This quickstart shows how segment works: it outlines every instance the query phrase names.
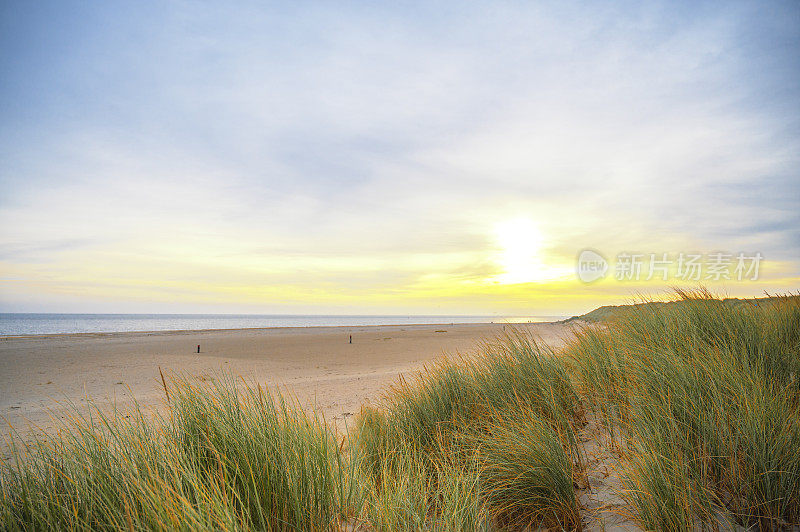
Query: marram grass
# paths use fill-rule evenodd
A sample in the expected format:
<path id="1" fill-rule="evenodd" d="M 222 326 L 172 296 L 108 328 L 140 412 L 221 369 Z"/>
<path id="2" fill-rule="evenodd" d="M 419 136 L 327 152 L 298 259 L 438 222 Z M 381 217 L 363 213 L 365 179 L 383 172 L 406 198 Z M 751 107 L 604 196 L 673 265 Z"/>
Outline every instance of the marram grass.
<path id="1" fill-rule="evenodd" d="M 365 506 L 376 510 L 375 515 L 416 516 L 416 521 L 391 522 L 385 516 L 373 521 L 383 530 L 485 530 L 490 526 L 512 529 L 543 525 L 569 529 L 580 528 L 579 508 L 573 485 L 574 476 L 582 474 L 582 460 L 574 430 L 584 422 L 582 410 L 562 360 L 526 336 L 513 335 L 496 344 L 485 345 L 480 357 L 443 362 L 422 373 L 414 383 L 404 382 L 388 392 L 381 409 L 363 409 L 354 431 L 354 450 L 367 495 Z M 470 516 L 458 527 L 442 524 L 456 516 Z M 460 497 L 447 497 L 455 489 Z M 396 508 L 398 512 L 387 512 L 385 508 Z"/>
<path id="2" fill-rule="evenodd" d="M 486 531 L 537 528 L 580 530 L 583 524 L 574 485 L 585 481 L 585 461 L 577 433 L 585 424 L 585 408 L 619 443 L 626 498 L 641 525 L 652 530 L 729 529 L 735 524 L 757 530 L 784 530 L 800 524 L 800 306 L 796 297 L 780 299 L 765 307 L 724 305 L 705 292 L 683 294 L 682 306 L 643 306 L 605 325 L 585 328 L 568 344 L 565 357 L 518 333 L 486 346 L 476 356 L 440 363 L 388 390 L 380 409 L 364 408 L 349 435 L 336 435 L 320 417 L 265 389 L 224 375 L 208 383 L 177 377 L 165 382 L 169 406 L 162 415 L 90 409 L 88 414 L 75 413 L 57 433 L 43 434 L 27 445 L 15 440 L 0 473 L 0 530 L 273 530 Z"/>
<path id="3" fill-rule="evenodd" d="M 138 409 L 130 418 L 118 412 L 107 414 L 95 409 L 90 416 L 73 418 L 57 435 L 45 435 L 24 449 L 17 448 L 11 464 L 6 464 L 2 476 L 2 503 L 0 510 L 2 528 L 12 530 L 328 530 L 348 510 L 354 492 L 348 472 L 339 454 L 336 439 L 320 421 L 256 386 L 238 386 L 234 379 L 224 378 L 218 382 L 195 384 L 180 378 L 169 387 L 169 411 L 167 416 L 148 420 Z"/>
<path id="4" fill-rule="evenodd" d="M 780 530 L 800 523 L 800 391 L 797 372 L 800 368 L 800 304 L 797 297 L 780 298 L 767 306 L 728 306 L 704 291 L 693 293 L 681 292 L 682 305 L 665 308 L 642 306 L 638 311 L 625 314 L 605 328 L 586 329 L 569 345 L 582 393 L 593 412 L 626 441 L 623 457 L 628 488 L 626 495 L 646 528 L 662 530 L 693 530 L 696 525 L 717 526 L 735 524 L 762 530 Z"/>
<path id="5" fill-rule="evenodd" d="M 86 416 L 76 415 L 55 434 L 42 434 L 32 444 L 15 446 L 13 460 L 5 464 L 0 479 L 2 528 L 12 530 L 340 530 L 345 525 L 371 530 L 418 530 L 479 531 L 541 523 L 575 528 L 579 522 L 577 501 L 570 482 L 580 469 L 574 426 L 583 422 L 578 400 L 562 363 L 528 339 L 517 336 L 486 348 L 483 356 L 437 365 L 410 385 L 405 383 L 389 391 L 383 410 L 364 409 L 347 440 L 340 440 L 322 420 L 263 388 L 224 376 L 206 383 L 180 377 L 165 382 L 169 410 L 159 416 L 94 409 Z"/>

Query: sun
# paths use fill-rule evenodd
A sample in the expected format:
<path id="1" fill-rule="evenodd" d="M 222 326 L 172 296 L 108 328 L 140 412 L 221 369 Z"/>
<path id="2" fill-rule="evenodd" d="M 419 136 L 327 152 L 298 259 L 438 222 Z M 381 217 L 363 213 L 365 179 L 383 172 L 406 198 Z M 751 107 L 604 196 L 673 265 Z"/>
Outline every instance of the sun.
<path id="1" fill-rule="evenodd" d="M 495 279 L 501 283 L 508 284 L 530 282 L 542 278 L 545 269 L 542 261 L 544 238 L 537 224 L 525 216 L 506 220 L 495 225 L 495 238 L 498 249 L 496 260 L 504 272 Z"/>

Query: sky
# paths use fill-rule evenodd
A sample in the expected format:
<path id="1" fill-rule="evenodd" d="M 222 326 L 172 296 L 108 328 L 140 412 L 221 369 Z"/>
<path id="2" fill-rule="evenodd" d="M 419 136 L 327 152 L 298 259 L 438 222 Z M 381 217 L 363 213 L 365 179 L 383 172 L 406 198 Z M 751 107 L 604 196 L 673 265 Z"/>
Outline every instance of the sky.
<path id="1" fill-rule="evenodd" d="M 215 312 L 219 313 L 569 315 L 641 297 L 663 297 L 675 286 L 707 286 L 719 294 L 741 298 L 800 290 L 800 5 L 796 2 L 238 2 L 2 2 L 0 6 L 0 312 Z M 758 277 L 711 276 L 711 256 L 758 258 Z M 667 253 L 668 274 L 647 280 L 648 259 L 638 279 L 625 269 L 626 257 Z M 589 283 L 576 274 L 577 256 L 588 248 L 607 260 L 608 275 Z M 699 279 L 680 278 L 679 255 L 699 255 L 706 268 Z"/>

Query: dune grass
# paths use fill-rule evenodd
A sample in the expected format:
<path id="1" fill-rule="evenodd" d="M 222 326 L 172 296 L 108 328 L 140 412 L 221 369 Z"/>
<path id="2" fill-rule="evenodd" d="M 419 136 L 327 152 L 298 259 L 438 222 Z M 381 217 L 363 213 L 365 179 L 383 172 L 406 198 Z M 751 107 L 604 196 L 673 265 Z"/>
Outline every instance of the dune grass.
<path id="1" fill-rule="evenodd" d="M 179 377 L 164 382 L 168 400 L 168 412 L 159 416 L 92 409 L 88 415 L 77 413 L 55 434 L 41 434 L 35 442 L 18 448 L 0 476 L 0 524 L 8 530 L 49 529 L 85 530 L 114 529 L 336 530 L 346 522 L 375 530 L 488 530 L 542 523 L 578 528 L 579 514 L 572 482 L 581 469 L 574 427 L 583 422 L 578 400 L 562 362 L 528 338 L 514 336 L 494 345 L 486 345 L 481 356 L 437 364 L 412 384 L 402 383 L 389 391 L 381 410 L 364 409 L 348 439 L 340 442 L 324 421 L 260 387 L 225 376 L 205 383 Z"/>
<path id="2" fill-rule="evenodd" d="M 475 532 L 492 530 L 491 517 L 482 496 L 480 471 L 476 459 L 469 462 L 457 462 L 441 456 L 432 460 L 422 456 L 411 447 L 401 447 L 386 452 L 394 454 L 391 458 L 381 462 L 381 470 L 377 476 L 361 476 L 362 486 L 365 490 L 361 520 L 369 530 L 392 531 L 471 531 Z"/>
<path id="3" fill-rule="evenodd" d="M 682 306 L 645 305 L 605 325 L 580 330 L 561 355 L 516 332 L 481 348 L 475 356 L 443 361 L 388 390 L 379 408 L 364 408 L 348 435 L 336 435 L 322 418 L 259 386 L 223 375 L 207 383 L 178 376 L 163 382 L 169 406 L 162 415 L 96 409 L 79 411 L 55 433 L 41 434 L 30 444 L 16 443 L 0 474 L 0 528 L 7 530 L 282 530 L 479 531 L 536 529 L 581 530 L 583 522 L 574 484 L 587 480 L 579 436 L 588 414 L 599 421 L 620 451 L 626 498 L 644 528 L 656 530 L 712 529 L 733 523 L 760 530 L 783 530 L 800 521 L 800 305 L 796 297 L 771 302 L 770 306 L 723 305 L 706 292 L 682 293 Z"/>
<path id="4" fill-rule="evenodd" d="M 461 529 L 480 530 L 490 525 L 519 528 L 531 525 L 547 525 L 575 529 L 580 527 L 579 510 L 573 484 L 574 477 L 582 474 L 582 461 L 575 433 L 576 427 L 583 424 L 583 414 L 563 361 L 530 338 L 515 333 L 498 343 L 485 345 L 479 357 L 443 362 L 427 370 L 413 383 L 403 383 L 390 390 L 380 410 L 366 408 L 358 418 L 354 436 L 354 448 L 365 487 L 367 508 L 401 507 L 417 509 L 403 512 L 428 517 L 427 526 L 422 520 L 412 526 L 393 523 L 384 530 L 422 530 L 426 526 L 436 528 L 444 515 L 469 515 L 471 525 L 461 524 Z M 446 492 L 467 490 L 469 494 L 456 498 L 441 494 L 443 484 Z M 421 483 L 409 486 L 408 471 Z"/>
<path id="5" fill-rule="evenodd" d="M 789 297 L 768 306 L 742 305 L 731 308 L 705 291 L 678 293 L 685 303 L 677 307 L 643 307 L 610 323 L 607 328 L 590 328 L 579 334 L 569 347 L 578 375 L 581 393 L 592 411 L 603 420 L 607 429 L 623 441 L 627 496 L 645 527 L 661 530 L 692 530 L 697 523 L 733 522 L 763 530 L 774 530 L 800 522 L 800 389 L 797 384 L 800 367 L 800 305 L 797 297 Z"/>
<path id="6" fill-rule="evenodd" d="M 348 509 L 354 493 L 349 472 L 341 459 L 336 440 L 324 424 L 279 397 L 273 397 L 258 386 L 239 386 L 229 377 L 205 385 L 178 378 L 169 387 L 169 411 L 167 416 L 149 420 L 138 408 L 133 414 L 116 411 L 108 414 L 94 408 L 88 416 L 75 415 L 57 434 L 45 435 L 23 449 L 17 448 L 11 464 L 6 464 L 2 476 L 0 518 L 1 528 L 9 530 L 182 530 L 205 529 L 246 530 L 328 530 Z"/>

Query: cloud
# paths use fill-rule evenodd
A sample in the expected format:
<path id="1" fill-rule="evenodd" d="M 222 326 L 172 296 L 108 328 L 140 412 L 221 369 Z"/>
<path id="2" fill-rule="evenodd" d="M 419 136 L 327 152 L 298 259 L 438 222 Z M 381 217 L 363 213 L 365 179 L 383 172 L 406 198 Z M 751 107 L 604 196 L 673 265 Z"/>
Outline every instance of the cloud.
<path id="1" fill-rule="evenodd" d="M 800 254 L 799 221 L 800 71 L 796 4 L 741 2 L 726 5 L 622 2 L 600 5 L 537 3 L 336 6 L 313 2 L 288 5 L 249 4 L 235 11 L 208 5 L 174 3 L 156 8 L 109 3 L 91 8 L 69 5 L 6 5 L 0 60 L 4 73 L 0 101 L 0 247 L 7 262 L 49 264 L 37 274 L 76 281 L 87 277 L 89 259 L 106 269 L 117 268 L 120 257 L 137 258 L 129 278 L 158 283 L 200 270 L 206 283 L 221 283 L 219 274 L 253 283 L 251 271 L 294 285 L 283 273 L 293 271 L 308 284 L 333 283 L 342 294 L 357 294 L 362 282 L 407 293 L 415 286 L 446 285 L 496 274 L 491 228 L 499 221 L 527 215 L 544 234 L 547 259 L 563 267 L 585 246 L 613 254 L 627 248 L 651 252 L 696 249 L 760 250 L 770 259 L 797 264 Z"/>

